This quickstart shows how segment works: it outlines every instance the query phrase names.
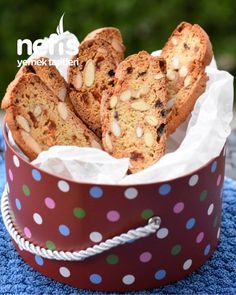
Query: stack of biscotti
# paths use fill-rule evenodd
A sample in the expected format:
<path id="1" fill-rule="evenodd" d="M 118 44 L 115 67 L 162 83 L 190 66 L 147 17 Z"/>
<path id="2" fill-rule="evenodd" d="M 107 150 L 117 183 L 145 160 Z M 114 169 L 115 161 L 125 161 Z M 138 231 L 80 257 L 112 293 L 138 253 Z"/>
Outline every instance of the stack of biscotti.
<path id="1" fill-rule="evenodd" d="M 3 99 L 2 108 L 6 109 L 6 122 L 11 131 L 15 141 L 26 155 L 32 160 L 36 158 L 40 152 L 45 150 L 54 145 L 72 145 L 84 147 L 95 147 L 100 148 L 100 139 L 91 131 L 83 123 L 70 109 L 64 102 L 60 101 L 54 93 L 42 80 L 39 76 L 33 73 L 23 73 L 16 78 L 8 87 L 7 91 Z"/>
<path id="2" fill-rule="evenodd" d="M 115 28 L 103 28 L 94 31 L 87 36 L 80 45 L 78 54 L 73 57 L 73 61 L 78 60 L 79 65 L 75 66 L 73 62 L 68 71 L 68 81 L 71 86 L 70 91 L 70 97 L 76 112 L 86 125 L 100 137 L 102 133 L 101 126 L 100 111 L 100 107 L 103 91 L 109 90 L 114 87 L 115 79 L 115 72 L 118 65 L 124 58 L 124 51 L 125 49 L 120 31 Z"/>
<path id="3" fill-rule="evenodd" d="M 175 30 L 164 47 L 160 57 L 155 57 L 144 51 L 139 52 L 124 59 L 124 53 L 125 49 L 120 31 L 115 28 L 104 28 L 96 30 L 87 35 L 80 45 L 78 54 L 72 57 L 72 61 L 78 61 L 68 68 L 68 85 L 54 66 L 50 66 L 48 58 L 40 58 L 40 60 L 46 62 L 46 66 L 29 65 L 22 68 L 8 88 L 2 104 L 7 113 L 6 120 L 16 142 L 30 159 L 34 159 L 40 151 L 46 150 L 53 145 L 74 145 L 84 147 L 94 147 L 101 148 L 101 143 L 104 150 L 117 158 L 130 157 L 129 173 L 135 173 L 154 164 L 164 155 L 167 137 L 176 130 L 181 123 L 185 121 L 192 110 L 198 97 L 204 92 L 208 78 L 204 70 L 213 57 L 210 40 L 204 30 L 199 26 L 183 22 Z"/>

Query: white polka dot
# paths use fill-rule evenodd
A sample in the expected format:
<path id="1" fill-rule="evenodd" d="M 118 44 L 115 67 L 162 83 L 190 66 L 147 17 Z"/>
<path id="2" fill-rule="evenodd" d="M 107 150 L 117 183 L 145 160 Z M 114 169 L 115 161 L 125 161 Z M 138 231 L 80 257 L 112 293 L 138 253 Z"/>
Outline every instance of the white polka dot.
<path id="1" fill-rule="evenodd" d="M 70 270 L 68 268 L 64 267 L 60 267 L 59 271 L 62 276 L 66 278 L 70 277 Z"/>
<path id="2" fill-rule="evenodd" d="M 40 224 L 38 225 L 42 224 L 43 221 L 41 215 L 37 213 L 35 213 L 33 214 L 33 218 L 35 222 L 35 223 Z"/>
<path id="3" fill-rule="evenodd" d="M 185 261 L 183 265 L 183 269 L 186 270 L 187 270 L 191 267 L 192 263 L 192 261 L 193 260 L 189 259 Z"/>
<path id="4" fill-rule="evenodd" d="M 189 180 L 189 186 L 195 186 L 197 183 L 199 179 L 199 177 L 196 173 L 195 175 L 191 176 Z"/>
<path id="5" fill-rule="evenodd" d="M 20 163 L 18 158 L 15 154 L 13 157 L 13 159 L 14 165 L 18 168 L 20 165 Z"/>
<path id="6" fill-rule="evenodd" d="M 58 183 L 58 187 L 60 191 L 64 192 L 68 192 L 70 190 L 70 186 L 69 185 L 66 181 L 62 180 L 61 179 Z"/>
<path id="7" fill-rule="evenodd" d="M 220 233 L 221 229 L 219 228 L 217 232 L 217 239 L 219 239 L 220 235 Z"/>
<path id="8" fill-rule="evenodd" d="M 207 213 L 209 215 L 211 215 L 214 209 L 214 204 L 212 203 L 209 207 Z"/>
<path id="9" fill-rule="evenodd" d="M 89 238 L 90 236 L 90 240 L 93 242 L 97 242 L 96 243 L 101 241 L 102 240 L 102 236 L 101 233 L 97 232 L 91 232 Z"/>
<path id="10" fill-rule="evenodd" d="M 129 274 L 127 275 L 125 275 L 122 280 L 125 285 L 130 285 L 134 283 L 135 279 L 135 277 L 133 275 Z"/>
<path id="11" fill-rule="evenodd" d="M 167 228 L 162 228 L 158 230 L 157 233 L 157 238 L 162 239 L 166 238 L 167 237 L 169 232 Z"/>
<path id="12" fill-rule="evenodd" d="M 134 188 L 129 188 L 127 189 L 126 189 L 124 194 L 127 199 L 134 199 L 136 198 L 138 194 L 138 190 Z"/>

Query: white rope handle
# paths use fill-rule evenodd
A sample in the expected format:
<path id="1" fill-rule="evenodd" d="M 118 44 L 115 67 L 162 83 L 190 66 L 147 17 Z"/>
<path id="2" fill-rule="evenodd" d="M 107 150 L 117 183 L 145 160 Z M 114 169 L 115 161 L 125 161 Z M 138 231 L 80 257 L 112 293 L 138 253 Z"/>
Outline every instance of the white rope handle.
<path id="1" fill-rule="evenodd" d="M 80 261 L 92 256 L 99 254 L 112 248 L 138 239 L 146 237 L 153 233 L 155 233 L 160 226 L 161 221 L 160 217 L 154 217 L 150 218 L 147 225 L 130 230 L 126 233 L 119 235 L 93 246 L 83 250 L 71 252 L 67 251 L 54 251 L 36 246 L 32 243 L 20 236 L 20 235 L 14 227 L 10 214 L 9 209 L 8 197 L 7 188 L 7 184 L 2 196 L 1 203 L 1 207 L 2 217 L 6 228 L 11 237 L 21 249 L 25 250 L 35 255 L 38 255 L 48 259 L 51 259 L 67 261 Z"/>

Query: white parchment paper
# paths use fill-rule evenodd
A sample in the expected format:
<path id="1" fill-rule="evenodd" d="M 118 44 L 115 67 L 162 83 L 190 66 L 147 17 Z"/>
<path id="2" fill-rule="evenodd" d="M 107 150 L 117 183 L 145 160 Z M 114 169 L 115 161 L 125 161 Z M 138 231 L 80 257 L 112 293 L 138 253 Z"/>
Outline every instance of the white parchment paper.
<path id="1" fill-rule="evenodd" d="M 155 164 L 138 173 L 126 176 L 126 172 L 129 165 L 129 159 L 116 159 L 109 155 L 105 152 L 97 149 L 62 146 L 55 146 L 40 154 L 37 159 L 32 162 L 33 165 L 61 177 L 69 178 L 76 181 L 107 184 L 129 184 L 148 183 L 161 181 L 165 181 L 185 175 L 198 169 L 215 157 L 219 155 L 231 130 L 230 125 L 233 114 L 233 77 L 228 73 L 217 69 L 214 59 L 206 69 L 209 78 L 205 93 L 199 97 L 187 121 L 178 128 L 176 132 L 169 137 L 167 144 L 167 153 Z M 60 38 L 60 42 L 69 38 L 77 38 L 73 35 L 67 32 L 58 36 L 53 35 L 53 38 Z M 64 65 L 58 68 L 62 75 L 67 79 L 66 73 L 68 68 Z M 160 51 L 152 53 L 158 55 Z"/>

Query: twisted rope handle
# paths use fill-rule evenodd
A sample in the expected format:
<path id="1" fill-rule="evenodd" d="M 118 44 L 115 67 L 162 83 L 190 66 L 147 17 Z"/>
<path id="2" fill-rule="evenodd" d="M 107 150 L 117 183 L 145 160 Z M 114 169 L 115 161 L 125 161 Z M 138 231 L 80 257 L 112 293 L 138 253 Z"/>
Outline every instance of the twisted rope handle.
<path id="1" fill-rule="evenodd" d="M 161 221 L 160 217 L 154 217 L 150 218 L 147 225 L 130 230 L 126 233 L 114 237 L 105 241 L 83 250 L 71 252 L 67 251 L 54 251 L 37 246 L 20 236 L 20 235 L 14 227 L 10 214 L 9 210 L 8 195 L 8 185 L 6 185 L 5 189 L 2 196 L 1 203 L 1 207 L 2 217 L 6 228 L 11 237 L 16 243 L 20 249 L 25 250 L 35 255 L 38 255 L 45 258 L 50 259 L 68 261 L 81 261 L 87 258 L 101 253 L 110 249 L 129 242 L 142 238 L 146 237 L 155 232 L 159 229 Z"/>

